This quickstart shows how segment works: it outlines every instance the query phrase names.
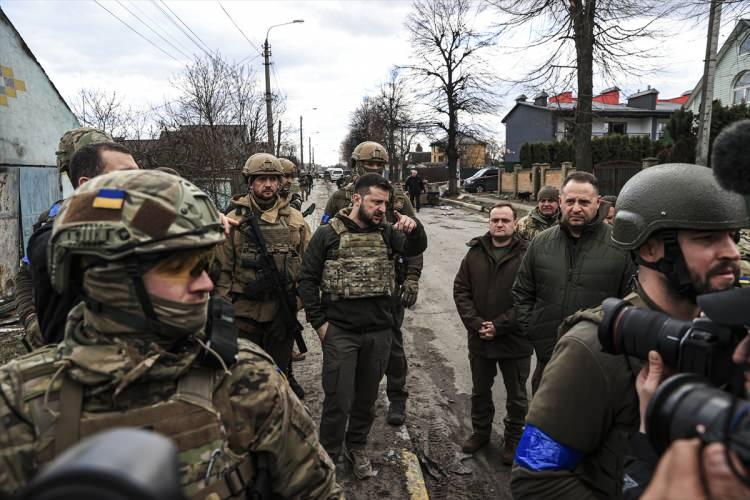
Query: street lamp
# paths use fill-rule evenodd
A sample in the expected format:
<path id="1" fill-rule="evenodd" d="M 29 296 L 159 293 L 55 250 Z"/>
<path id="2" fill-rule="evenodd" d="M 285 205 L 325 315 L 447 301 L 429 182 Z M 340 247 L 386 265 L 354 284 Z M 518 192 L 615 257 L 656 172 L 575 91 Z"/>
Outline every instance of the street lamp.
<path id="1" fill-rule="evenodd" d="M 276 27 L 299 23 L 303 23 L 304 19 L 295 19 L 295 20 L 281 24 L 273 25 L 268 28 L 264 44 L 264 58 L 265 74 L 266 96 L 267 117 L 268 139 L 268 149 L 271 154 L 274 154 L 275 149 L 274 138 L 272 104 L 272 99 L 270 81 L 270 46 L 268 41 L 268 37 L 271 30 Z"/>

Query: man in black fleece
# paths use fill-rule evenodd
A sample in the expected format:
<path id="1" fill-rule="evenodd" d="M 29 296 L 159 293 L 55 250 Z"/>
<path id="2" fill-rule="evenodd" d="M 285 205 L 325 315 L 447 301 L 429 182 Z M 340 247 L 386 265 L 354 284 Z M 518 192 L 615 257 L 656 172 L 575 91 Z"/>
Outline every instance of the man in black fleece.
<path id="1" fill-rule="evenodd" d="M 388 361 L 394 319 L 392 313 L 392 295 L 395 289 L 394 253 L 409 257 L 421 254 L 427 247 L 427 238 L 421 223 L 396 211 L 397 222 L 392 225 L 385 221 L 386 205 L 393 187 L 380 174 L 365 174 L 355 183 L 351 209 L 343 209 L 327 224 L 319 227 L 306 250 L 298 280 L 298 291 L 304 303 L 307 319 L 318 332 L 323 348 L 323 388 L 325 393 L 320 428 L 320 441 L 334 462 L 338 457 L 346 440 L 345 456 L 352 463 L 354 475 L 361 480 L 373 475 L 371 464 L 364 450 L 374 417 L 374 404 L 377 398 L 378 388 Z"/>

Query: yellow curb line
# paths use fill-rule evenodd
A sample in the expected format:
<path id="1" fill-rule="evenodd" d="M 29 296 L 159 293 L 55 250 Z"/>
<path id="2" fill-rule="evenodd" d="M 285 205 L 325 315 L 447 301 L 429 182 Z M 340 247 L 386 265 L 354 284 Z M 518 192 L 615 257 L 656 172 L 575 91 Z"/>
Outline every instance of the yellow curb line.
<path id="1" fill-rule="evenodd" d="M 402 460 L 406 468 L 405 474 L 406 476 L 406 485 L 410 500 L 429 500 L 429 498 L 421 468 L 418 458 L 414 453 L 406 449 L 402 449 Z"/>

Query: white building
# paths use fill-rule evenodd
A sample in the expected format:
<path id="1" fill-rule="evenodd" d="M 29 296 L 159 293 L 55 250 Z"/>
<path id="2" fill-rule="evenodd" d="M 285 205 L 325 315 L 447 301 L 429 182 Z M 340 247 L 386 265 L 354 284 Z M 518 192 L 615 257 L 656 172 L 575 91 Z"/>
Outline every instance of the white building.
<path id="1" fill-rule="evenodd" d="M 0 9 L 0 122 L 0 236 L 0 296 L 9 295 L 13 291 L 15 274 L 35 221 L 39 215 L 62 197 L 61 181 L 56 166 L 56 151 L 60 137 L 65 131 L 79 126 L 76 118 L 5 13 Z"/>

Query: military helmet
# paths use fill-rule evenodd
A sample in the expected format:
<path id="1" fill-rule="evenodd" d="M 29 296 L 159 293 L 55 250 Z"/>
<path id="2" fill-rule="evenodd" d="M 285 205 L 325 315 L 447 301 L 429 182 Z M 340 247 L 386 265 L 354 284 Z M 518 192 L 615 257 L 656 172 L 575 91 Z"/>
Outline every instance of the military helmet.
<path id="1" fill-rule="evenodd" d="M 622 189 L 617 199 L 612 236 L 613 243 L 621 249 L 632 250 L 639 248 L 647 239 L 659 231 L 684 229 L 705 230 L 739 229 L 748 226 L 748 217 L 742 196 L 721 188 L 715 179 L 711 168 L 690 164 L 662 164 L 643 170 L 631 178 Z"/>
<path id="2" fill-rule="evenodd" d="M 366 141 L 356 146 L 352 153 L 352 159 L 357 162 L 363 162 L 365 161 L 385 164 L 389 162 L 388 154 L 383 146 L 376 142 L 370 141 Z"/>
<path id="3" fill-rule="evenodd" d="M 68 172 L 71 159 L 75 152 L 86 145 L 104 142 L 113 142 L 111 135 L 99 129 L 88 127 L 80 127 L 66 132 L 60 139 L 57 154 L 57 165 L 60 172 Z"/>
<path id="4" fill-rule="evenodd" d="M 285 176 L 289 175 L 293 176 L 293 177 L 297 175 L 297 168 L 294 162 L 286 158 L 279 158 L 279 162 L 281 166 L 282 171 Z"/>
<path id="5" fill-rule="evenodd" d="M 176 179 L 173 175 L 153 170 L 129 170 L 115 172 L 95 177 L 80 187 L 67 199 L 55 220 L 49 245 L 48 262 L 51 281 L 55 289 L 62 293 L 68 285 L 72 275 L 72 263 L 76 257 L 89 257 L 106 261 L 115 261 L 132 257 L 143 258 L 176 251 L 209 247 L 223 242 L 224 236 L 218 210 L 207 195 L 186 179 Z"/>
<path id="6" fill-rule="evenodd" d="M 246 180 L 252 176 L 267 175 L 274 175 L 279 176 L 283 175 L 283 171 L 281 163 L 275 156 L 268 153 L 256 153 L 249 157 L 242 169 L 242 173 Z"/>

